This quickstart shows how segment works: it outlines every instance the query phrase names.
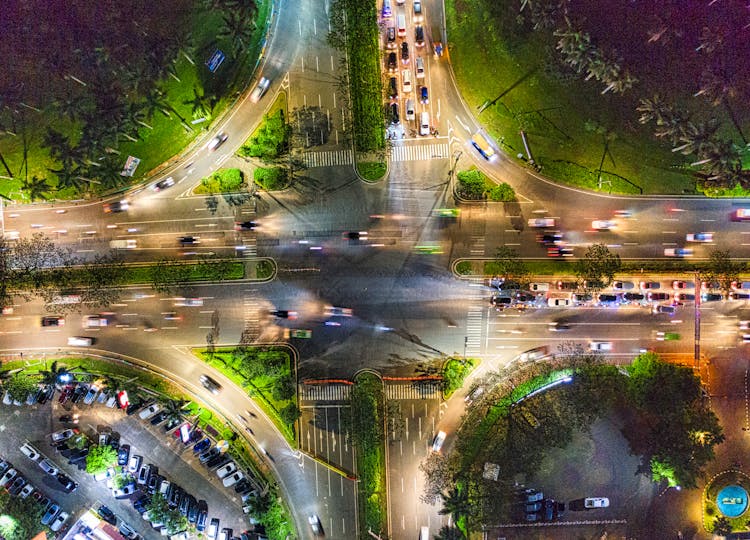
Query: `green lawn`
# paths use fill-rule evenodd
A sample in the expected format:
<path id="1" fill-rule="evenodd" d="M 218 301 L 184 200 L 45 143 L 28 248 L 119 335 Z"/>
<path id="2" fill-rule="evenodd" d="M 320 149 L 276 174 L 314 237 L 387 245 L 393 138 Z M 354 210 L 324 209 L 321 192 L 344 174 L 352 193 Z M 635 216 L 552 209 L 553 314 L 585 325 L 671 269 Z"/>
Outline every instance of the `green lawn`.
<path id="1" fill-rule="evenodd" d="M 493 3 L 496 9 L 468 4 L 466 0 L 446 0 L 450 60 L 462 95 L 482 123 L 511 157 L 524 150 L 518 129 L 526 129 L 534 157 L 542 166 L 542 173 L 571 184 L 597 190 L 598 184 L 594 171 L 598 170 L 604 151 L 604 132 L 613 132 L 603 170 L 610 172 L 600 191 L 627 193 L 695 193 L 694 180 L 680 168 L 685 159 L 654 142 L 650 128 L 638 124 L 633 99 L 628 96 L 600 95 L 601 88 L 591 81 L 573 80 L 563 81 L 547 74 L 546 56 L 556 40 L 538 33 L 523 33 L 516 28 L 517 3 Z M 530 77 L 511 90 L 494 105 L 479 114 L 476 108 L 507 90 L 524 76 L 534 72 Z M 481 28 L 493 28 L 493 31 L 476 31 Z"/>

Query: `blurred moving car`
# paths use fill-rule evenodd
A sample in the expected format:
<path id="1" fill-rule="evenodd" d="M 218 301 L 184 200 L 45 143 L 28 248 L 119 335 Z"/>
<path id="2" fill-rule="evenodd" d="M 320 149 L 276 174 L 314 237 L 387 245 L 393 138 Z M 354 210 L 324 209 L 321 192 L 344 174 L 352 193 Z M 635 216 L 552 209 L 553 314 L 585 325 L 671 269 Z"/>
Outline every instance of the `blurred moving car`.
<path id="1" fill-rule="evenodd" d="M 270 80 L 262 76 L 256 88 L 253 91 L 250 97 L 251 102 L 256 103 L 260 100 L 267 90 L 270 85 Z"/>
<path id="2" fill-rule="evenodd" d="M 125 200 L 117 201 L 110 203 L 105 203 L 103 206 L 103 211 L 106 213 L 117 213 L 125 211 L 129 209 L 129 201 Z"/>
<path id="3" fill-rule="evenodd" d="M 439 431 L 435 437 L 433 441 L 432 450 L 434 452 L 440 452 L 442 446 L 445 441 L 447 434 L 443 431 Z"/>
<path id="4" fill-rule="evenodd" d="M 594 220 L 591 225 L 593 229 L 602 231 L 611 229 L 615 227 L 614 221 L 608 220 Z"/>
<path id="5" fill-rule="evenodd" d="M 162 180 L 153 185 L 153 190 L 158 192 L 159 191 L 166 189 L 176 184 L 172 177 L 168 177 L 168 178 Z"/>
<path id="6" fill-rule="evenodd" d="M 353 310 L 349 308 L 338 307 L 330 306 L 325 307 L 325 314 L 328 316 L 336 316 L 351 317 L 353 314 Z"/>
<path id="7" fill-rule="evenodd" d="M 700 233 L 694 233 L 686 235 L 686 241 L 691 242 L 701 242 L 699 243 L 708 242 L 713 242 L 713 232 L 702 232 Z"/>
<path id="8" fill-rule="evenodd" d="M 223 132 L 217 135 L 210 140 L 207 144 L 206 148 L 211 151 L 215 150 L 220 146 L 228 139 L 228 135 Z"/>
<path id="9" fill-rule="evenodd" d="M 218 394 L 222 387 L 219 383 L 206 374 L 202 374 L 199 379 L 202 385 L 207 389 L 214 394 Z"/>
<path id="10" fill-rule="evenodd" d="M 245 221 L 243 222 L 235 222 L 235 227 L 234 227 L 236 231 L 253 231 L 258 227 L 258 223 L 254 221 Z"/>
<path id="11" fill-rule="evenodd" d="M 693 254 L 693 249 L 689 248 L 664 248 L 664 256 L 669 257 L 675 257 L 680 258 L 691 257 Z"/>

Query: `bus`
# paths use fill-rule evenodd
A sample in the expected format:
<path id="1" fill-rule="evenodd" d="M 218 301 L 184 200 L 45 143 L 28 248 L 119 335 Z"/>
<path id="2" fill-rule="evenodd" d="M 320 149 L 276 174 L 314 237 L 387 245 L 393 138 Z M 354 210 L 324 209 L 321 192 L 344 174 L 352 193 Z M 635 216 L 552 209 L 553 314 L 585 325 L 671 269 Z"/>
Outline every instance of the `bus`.
<path id="1" fill-rule="evenodd" d="M 485 159 L 490 160 L 494 159 L 496 155 L 495 151 L 484 136 L 484 135 L 478 132 L 474 134 L 471 140 L 472 144 L 480 153 Z"/>

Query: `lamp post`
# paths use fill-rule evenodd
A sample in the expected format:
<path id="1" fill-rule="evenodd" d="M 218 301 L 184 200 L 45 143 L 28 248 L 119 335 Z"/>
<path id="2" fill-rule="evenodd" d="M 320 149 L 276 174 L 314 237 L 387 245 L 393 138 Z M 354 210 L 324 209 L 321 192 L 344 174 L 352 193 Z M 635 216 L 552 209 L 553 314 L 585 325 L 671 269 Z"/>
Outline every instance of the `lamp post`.
<path id="1" fill-rule="evenodd" d="M 694 325 L 694 367 L 699 370 L 700 366 L 700 329 L 701 315 L 700 317 L 701 299 L 700 295 L 701 285 L 699 278 L 699 273 L 695 271 L 694 283 L 695 281 L 695 302 Z"/>

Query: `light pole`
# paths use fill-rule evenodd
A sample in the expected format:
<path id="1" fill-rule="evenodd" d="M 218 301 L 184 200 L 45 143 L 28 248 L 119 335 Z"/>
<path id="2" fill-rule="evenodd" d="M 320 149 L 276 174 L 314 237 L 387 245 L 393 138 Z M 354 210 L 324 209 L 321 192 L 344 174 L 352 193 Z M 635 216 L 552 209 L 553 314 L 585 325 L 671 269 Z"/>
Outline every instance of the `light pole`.
<path id="1" fill-rule="evenodd" d="M 701 318 L 700 314 L 701 300 L 700 294 L 701 288 L 701 284 L 699 278 L 699 273 L 695 271 L 694 283 L 695 281 L 695 295 L 694 334 L 694 367 L 699 370 L 700 366 L 700 324 Z"/>

